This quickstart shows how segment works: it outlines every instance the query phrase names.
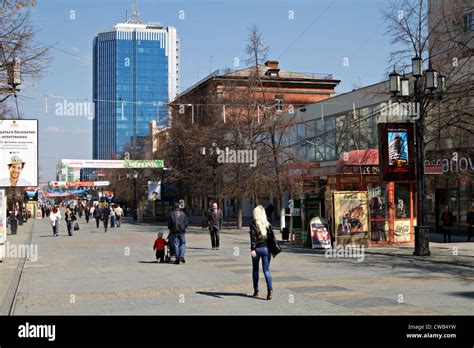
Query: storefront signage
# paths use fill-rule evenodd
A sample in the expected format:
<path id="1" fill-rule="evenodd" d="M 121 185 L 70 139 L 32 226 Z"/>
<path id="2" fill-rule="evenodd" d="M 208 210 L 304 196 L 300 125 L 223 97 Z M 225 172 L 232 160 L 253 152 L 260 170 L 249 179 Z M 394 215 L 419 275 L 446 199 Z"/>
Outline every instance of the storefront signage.
<path id="1" fill-rule="evenodd" d="M 407 182 L 415 180 L 414 136 L 414 128 L 412 123 L 378 123 L 379 143 L 379 162 L 383 181 Z"/>
<path id="2" fill-rule="evenodd" d="M 380 177 L 378 176 L 367 176 L 363 178 L 366 183 L 379 183 L 380 179 Z"/>
<path id="3" fill-rule="evenodd" d="M 379 166 L 361 166 L 361 174 L 364 175 L 378 175 L 380 174 L 380 170 Z"/>
<path id="4" fill-rule="evenodd" d="M 341 177 L 340 180 L 341 183 L 359 183 L 360 181 L 359 177 Z"/>
<path id="5" fill-rule="evenodd" d="M 429 160 L 425 160 L 425 165 L 441 165 L 443 173 L 458 172 L 464 172 L 468 171 L 470 172 L 474 172 L 474 159 L 469 156 L 462 157 L 458 156 L 454 156 L 450 158 L 437 159 Z"/>

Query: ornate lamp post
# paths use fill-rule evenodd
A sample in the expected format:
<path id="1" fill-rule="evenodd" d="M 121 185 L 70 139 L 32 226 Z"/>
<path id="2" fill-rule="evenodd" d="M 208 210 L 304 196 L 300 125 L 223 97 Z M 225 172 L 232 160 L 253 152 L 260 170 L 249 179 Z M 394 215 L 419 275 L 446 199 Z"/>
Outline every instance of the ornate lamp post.
<path id="1" fill-rule="evenodd" d="M 445 91 L 445 77 L 441 75 L 429 65 L 428 69 L 423 71 L 422 57 L 416 56 L 412 60 L 412 75 L 414 78 L 414 83 L 413 94 L 410 94 L 409 83 L 409 78 L 404 76 L 400 79 L 400 75 L 395 70 L 389 74 L 389 89 L 394 98 L 416 103 L 419 111 L 419 116 L 415 120 L 415 142 L 416 148 L 415 152 L 416 164 L 417 212 L 417 226 L 415 226 L 415 248 L 414 255 L 423 256 L 428 256 L 431 254 L 429 250 L 429 236 L 428 238 L 429 227 L 425 226 L 424 191 L 425 186 L 424 177 L 424 135 L 423 137 L 425 109 L 422 105 L 422 102 L 430 98 L 440 98 Z"/>

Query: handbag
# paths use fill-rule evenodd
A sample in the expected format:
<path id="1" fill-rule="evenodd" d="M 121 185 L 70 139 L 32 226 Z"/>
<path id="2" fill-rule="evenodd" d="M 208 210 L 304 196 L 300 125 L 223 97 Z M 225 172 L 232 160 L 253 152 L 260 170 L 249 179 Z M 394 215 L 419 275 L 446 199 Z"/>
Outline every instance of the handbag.
<path id="1" fill-rule="evenodd" d="M 78 231 L 80 228 L 77 222 L 76 222 L 74 226 L 74 231 Z"/>
<path id="2" fill-rule="evenodd" d="M 271 232 L 272 237 L 268 239 L 267 245 L 270 252 L 274 258 L 279 254 L 282 250 L 276 238 L 272 231 L 272 234 Z"/>

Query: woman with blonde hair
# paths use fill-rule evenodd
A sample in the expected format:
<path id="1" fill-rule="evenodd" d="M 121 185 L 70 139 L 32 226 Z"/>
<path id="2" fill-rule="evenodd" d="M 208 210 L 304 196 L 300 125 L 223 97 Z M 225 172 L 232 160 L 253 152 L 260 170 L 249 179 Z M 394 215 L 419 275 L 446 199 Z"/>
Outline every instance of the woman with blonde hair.
<path id="1" fill-rule="evenodd" d="M 275 240 L 271 224 L 268 221 L 265 209 L 260 205 L 259 205 L 253 209 L 253 221 L 250 227 L 251 251 L 253 270 L 253 280 L 254 292 L 253 297 L 258 297 L 259 291 L 258 285 L 259 275 L 259 263 L 262 258 L 262 265 L 268 291 L 267 296 L 267 300 L 271 300 L 273 294 L 272 281 L 269 267 L 271 256 L 267 243 Z"/>

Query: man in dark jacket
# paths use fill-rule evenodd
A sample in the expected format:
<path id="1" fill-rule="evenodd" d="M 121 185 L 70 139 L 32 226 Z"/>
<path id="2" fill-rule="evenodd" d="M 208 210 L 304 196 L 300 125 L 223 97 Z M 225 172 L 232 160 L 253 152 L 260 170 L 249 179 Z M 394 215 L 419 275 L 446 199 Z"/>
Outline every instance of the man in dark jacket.
<path id="1" fill-rule="evenodd" d="M 208 214 L 209 227 L 211 240 L 212 250 L 219 250 L 219 233 L 222 229 L 222 212 L 218 207 L 218 203 L 214 202 L 212 205 L 212 209 L 211 210 Z"/>
<path id="2" fill-rule="evenodd" d="M 101 210 L 101 218 L 103 222 L 104 228 L 104 232 L 107 232 L 108 224 L 111 212 L 110 208 L 109 208 L 108 204 L 105 204 Z"/>
<path id="3" fill-rule="evenodd" d="M 186 214 L 180 210 L 180 205 L 176 202 L 174 205 L 174 210 L 170 213 L 168 221 L 168 227 L 170 231 L 170 241 L 174 248 L 176 259 L 175 264 L 185 263 L 185 257 L 186 247 L 185 234 L 188 224 L 188 220 Z"/>
<path id="4" fill-rule="evenodd" d="M 96 227 L 98 230 L 99 226 L 101 217 L 101 209 L 99 205 L 96 205 L 94 209 L 94 210 L 93 214 L 96 221 Z"/>
<path id="5" fill-rule="evenodd" d="M 468 240 L 466 241 L 470 242 L 472 235 L 474 232 L 474 206 L 471 206 L 470 210 L 467 215 L 467 221 L 469 234 L 468 236 Z"/>
<path id="6" fill-rule="evenodd" d="M 453 224 L 454 220 L 453 215 L 451 211 L 449 211 L 449 205 L 445 205 L 445 210 L 441 215 L 441 226 L 443 233 L 444 239 L 444 243 L 446 243 L 446 237 L 448 236 L 449 243 L 451 243 L 451 231 Z"/>

